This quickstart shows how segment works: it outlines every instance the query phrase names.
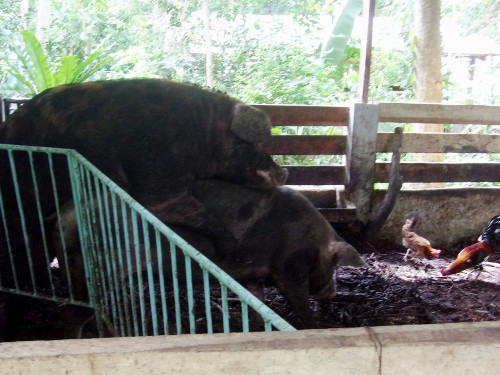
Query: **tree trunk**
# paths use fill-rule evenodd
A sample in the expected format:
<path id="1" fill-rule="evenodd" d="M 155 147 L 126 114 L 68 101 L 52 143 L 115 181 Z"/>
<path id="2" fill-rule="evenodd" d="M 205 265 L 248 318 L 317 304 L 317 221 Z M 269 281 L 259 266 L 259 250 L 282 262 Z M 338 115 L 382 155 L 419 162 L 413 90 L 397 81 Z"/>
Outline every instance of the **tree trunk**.
<path id="1" fill-rule="evenodd" d="M 415 39 L 414 48 L 415 70 L 415 101 L 427 103 L 440 103 L 442 100 L 442 75 L 441 70 L 442 66 L 441 59 L 442 54 L 441 47 L 440 22 L 441 14 L 440 10 L 441 0 L 415 0 L 414 7 L 414 19 Z M 443 132 L 443 124 L 415 124 L 413 128 L 415 132 Z M 416 154 L 416 162 L 440 162 L 444 161 L 444 154 Z M 415 184 L 417 188 L 434 187 L 444 187 L 443 183 L 435 183 L 431 184 Z"/>
<path id="2" fill-rule="evenodd" d="M 208 0 L 202 0 L 202 8 L 204 21 L 205 33 L 206 58 L 206 83 L 207 87 L 212 88 L 214 87 L 213 66 L 212 38 L 211 33 L 211 19 L 210 21 L 211 16 L 208 3 Z"/>
<path id="3" fill-rule="evenodd" d="M 37 19 L 36 34 L 39 41 L 43 44 L 47 42 L 45 34 L 45 29 L 49 28 L 50 22 L 50 8 L 48 0 L 38 0 L 37 5 Z"/>

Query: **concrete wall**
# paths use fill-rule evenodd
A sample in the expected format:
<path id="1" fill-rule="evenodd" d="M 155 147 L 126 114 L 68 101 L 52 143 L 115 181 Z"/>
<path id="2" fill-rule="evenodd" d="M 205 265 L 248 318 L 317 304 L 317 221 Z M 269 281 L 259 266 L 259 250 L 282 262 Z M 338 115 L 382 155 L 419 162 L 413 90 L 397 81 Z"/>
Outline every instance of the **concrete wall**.
<path id="1" fill-rule="evenodd" d="M 500 322 L 483 322 L 479 323 L 457 323 L 441 325 L 390 326 L 383 327 L 240 334 L 193 335 L 126 338 L 0 343 L 0 373 L 9 375 L 20 374 L 55 375 L 62 374 L 87 375 L 110 374 L 128 375 L 145 374 L 225 374 L 229 375 L 248 374 L 272 374 L 341 375 L 346 374 L 365 375 L 407 375 L 438 374 L 443 375 L 474 374 L 489 375 L 498 374 L 498 363 L 496 359 L 500 353 Z"/>
<path id="2" fill-rule="evenodd" d="M 421 218 L 414 231 L 429 239 L 435 248 L 447 249 L 464 241 L 475 241 L 485 228 L 486 225 L 493 216 L 500 214 L 500 188 L 485 188 L 463 189 L 437 189 L 404 191 L 400 192 L 395 206 L 387 221 L 382 228 L 380 234 L 380 238 L 401 245 L 401 228 L 404 223 L 404 215 L 418 208 L 421 213 Z M 374 201 L 375 205 L 383 198 L 384 192 L 376 191 Z"/>

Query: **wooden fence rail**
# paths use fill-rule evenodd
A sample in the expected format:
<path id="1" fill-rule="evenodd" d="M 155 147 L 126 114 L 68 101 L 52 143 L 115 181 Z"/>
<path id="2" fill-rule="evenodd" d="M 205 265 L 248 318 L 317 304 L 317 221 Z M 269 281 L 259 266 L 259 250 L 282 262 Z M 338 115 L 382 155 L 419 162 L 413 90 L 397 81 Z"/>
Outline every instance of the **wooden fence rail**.
<path id="1" fill-rule="evenodd" d="M 357 217 L 363 221 L 367 219 L 371 209 L 371 201 L 374 182 L 388 182 L 389 163 L 375 162 L 376 154 L 392 152 L 394 133 L 377 132 L 379 122 L 406 123 L 426 123 L 496 125 L 500 124 L 500 106 L 452 105 L 442 104 L 404 103 L 356 104 L 349 107 L 335 106 L 256 105 L 267 112 L 274 126 L 345 126 L 348 130 L 346 135 L 302 135 L 298 136 L 286 135 L 275 135 L 266 149 L 269 153 L 277 155 L 346 155 L 346 165 L 332 165 L 286 166 L 290 169 L 289 185 L 329 185 L 346 186 L 349 198 L 357 209 Z M 404 133 L 401 153 L 462 153 L 495 154 L 500 153 L 500 126 L 499 131 L 494 134 L 418 133 Z M 427 163 L 401 162 L 401 173 L 405 182 L 500 182 L 500 162 L 460 163 Z M 334 208 L 345 211 L 346 206 Z M 330 216 L 333 211 L 329 208 Z"/>
<path id="2" fill-rule="evenodd" d="M 500 106 L 470 105 L 436 104 L 422 103 L 379 103 L 380 115 L 379 121 L 384 122 L 411 123 L 428 123 L 451 124 L 467 124 L 490 125 L 500 125 Z"/>

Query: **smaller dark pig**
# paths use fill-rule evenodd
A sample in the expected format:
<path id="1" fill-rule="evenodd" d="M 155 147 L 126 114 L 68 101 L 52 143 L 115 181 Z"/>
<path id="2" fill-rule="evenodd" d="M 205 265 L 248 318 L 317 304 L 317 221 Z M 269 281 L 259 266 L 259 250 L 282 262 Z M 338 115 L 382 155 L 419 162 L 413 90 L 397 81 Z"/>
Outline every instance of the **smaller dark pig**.
<path id="1" fill-rule="evenodd" d="M 209 180 L 196 184 L 193 195 L 204 204 L 205 208 L 219 228 L 224 228 L 226 233 L 214 239 L 220 260 L 214 259 L 222 268 L 256 295 L 262 298 L 264 285 L 275 285 L 288 300 L 305 327 L 314 327 L 313 318 L 308 306 L 308 296 L 313 295 L 320 299 L 332 299 L 336 294 L 334 275 L 336 268 L 340 265 L 360 267 L 367 266 L 354 247 L 344 241 L 304 195 L 287 187 L 279 187 L 265 191 L 248 188 L 220 181 Z"/>

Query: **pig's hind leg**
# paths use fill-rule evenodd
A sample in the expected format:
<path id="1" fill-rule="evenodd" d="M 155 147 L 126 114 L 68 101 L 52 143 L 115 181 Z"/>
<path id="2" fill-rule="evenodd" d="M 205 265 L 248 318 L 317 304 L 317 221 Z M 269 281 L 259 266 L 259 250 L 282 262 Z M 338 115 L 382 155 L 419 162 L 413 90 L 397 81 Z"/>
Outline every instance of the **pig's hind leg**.
<path id="1" fill-rule="evenodd" d="M 264 322 L 260 314 L 250 307 L 249 307 L 248 311 L 249 329 L 252 332 L 262 331 L 264 328 Z M 251 282 L 246 282 L 242 281 L 241 283 L 245 288 L 262 302 L 265 303 L 265 298 L 264 287 L 261 283 Z"/>

